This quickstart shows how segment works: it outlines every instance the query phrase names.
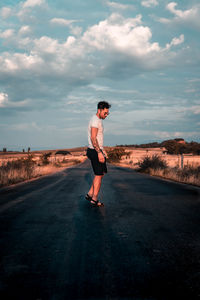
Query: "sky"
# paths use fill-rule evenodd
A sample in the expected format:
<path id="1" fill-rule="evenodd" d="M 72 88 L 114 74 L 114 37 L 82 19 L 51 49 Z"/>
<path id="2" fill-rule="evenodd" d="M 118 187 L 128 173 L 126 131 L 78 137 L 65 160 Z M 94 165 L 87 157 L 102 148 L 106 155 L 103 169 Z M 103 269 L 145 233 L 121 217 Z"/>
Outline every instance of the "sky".
<path id="1" fill-rule="evenodd" d="M 87 128 L 89 119 L 95 114 L 98 101 L 107 101 L 112 105 L 109 117 L 104 121 L 104 145 L 113 146 L 119 144 L 138 144 L 177 138 L 183 138 L 187 141 L 200 141 L 199 133 L 200 119 L 200 1 L 196 0 L 171 2 L 166 0 L 126 0 L 120 1 L 98 0 L 29 0 L 25 1 L 11 0 L 1 0 L 0 5 L 0 151 L 4 146 L 9 150 L 21 150 L 29 147 L 33 150 L 70 148 L 87 145 Z"/>

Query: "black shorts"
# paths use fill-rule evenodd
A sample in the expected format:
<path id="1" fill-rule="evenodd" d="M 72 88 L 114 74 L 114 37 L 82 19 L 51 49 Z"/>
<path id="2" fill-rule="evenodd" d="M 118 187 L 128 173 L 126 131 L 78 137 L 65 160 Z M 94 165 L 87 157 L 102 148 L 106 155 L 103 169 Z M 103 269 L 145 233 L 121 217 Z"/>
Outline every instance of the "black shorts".
<path id="1" fill-rule="evenodd" d="M 99 162 L 98 158 L 98 154 L 95 149 L 88 148 L 87 151 L 87 157 L 90 159 L 95 176 L 96 175 L 104 175 L 104 173 L 107 173 L 106 159 L 105 157 L 105 162 L 103 163 Z"/>

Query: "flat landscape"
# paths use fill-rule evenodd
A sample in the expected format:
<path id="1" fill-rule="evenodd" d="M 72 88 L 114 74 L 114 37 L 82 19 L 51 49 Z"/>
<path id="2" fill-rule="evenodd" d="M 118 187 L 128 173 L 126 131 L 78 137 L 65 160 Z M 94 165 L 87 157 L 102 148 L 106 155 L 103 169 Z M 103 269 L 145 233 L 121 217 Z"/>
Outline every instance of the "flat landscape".
<path id="1" fill-rule="evenodd" d="M 5 186 L 49 174 L 51 174 L 75 164 L 83 162 L 86 158 L 86 147 L 79 147 L 77 148 L 60 149 L 54 150 L 32 151 L 24 153 L 22 152 L 0 152 L 0 186 Z M 114 161 L 117 165 L 131 168 L 137 170 L 139 165 L 147 158 L 152 161 L 156 157 L 166 165 L 166 168 L 156 168 L 155 166 L 147 168 L 150 175 L 157 176 L 181 182 L 200 186 L 200 155 L 188 154 L 168 154 L 164 147 L 151 148 L 117 147 L 104 147 L 108 155 L 108 161 L 111 162 L 111 152 L 115 152 L 122 148 L 123 154 L 117 161 Z"/>

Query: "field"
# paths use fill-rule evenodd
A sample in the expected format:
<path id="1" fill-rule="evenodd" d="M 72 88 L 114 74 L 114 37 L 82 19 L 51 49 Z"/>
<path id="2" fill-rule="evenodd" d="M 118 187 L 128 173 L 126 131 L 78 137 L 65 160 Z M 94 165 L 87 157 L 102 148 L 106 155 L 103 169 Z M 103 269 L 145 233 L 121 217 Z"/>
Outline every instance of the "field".
<path id="1" fill-rule="evenodd" d="M 83 162 L 86 158 L 86 147 L 81 147 L 79 148 L 74 148 L 58 150 L 32 151 L 30 153 L 14 152 L 0 152 L 0 187 L 11 185 L 16 183 L 56 172 L 63 169 L 78 163 Z M 125 153 L 117 163 L 121 166 L 128 167 L 138 170 L 138 166 L 146 157 L 153 158 L 154 156 L 158 156 L 160 160 L 166 161 L 167 169 L 162 169 L 148 168 L 148 174 L 186 183 L 193 184 L 200 186 L 200 176 L 199 172 L 200 168 L 200 156 L 196 156 L 188 154 L 180 155 L 172 155 L 166 154 L 165 148 L 132 148 L 128 147 L 124 149 Z M 105 147 L 105 149 L 108 153 L 111 149 L 117 149 L 117 147 Z"/>
<path id="2" fill-rule="evenodd" d="M 200 186 L 200 156 L 188 154 L 180 155 L 172 155 L 166 154 L 165 148 L 132 148 L 128 147 L 124 149 L 124 153 L 119 161 L 114 162 L 121 166 L 126 167 L 132 168 L 138 171 L 144 172 L 154 176 L 156 176 L 168 179 L 179 182 Z M 164 166 L 162 168 L 160 165 L 161 162 Z M 143 162 L 143 168 L 140 167 Z M 107 148 L 108 152 L 111 149 Z M 116 150 L 121 148 L 115 148 Z M 158 161 L 155 163 L 156 159 Z"/>
<path id="3" fill-rule="evenodd" d="M 16 183 L 28 180 L 53 173 L 68 167 L 82 162 L 86 159 L 85 152 L 85 148 L 75 148 L 71 149 L 53 150 L 39 151 L 35 151 L 27 153 L 15 152 L 0 152 L 0 187 L 5 186 L 11 185 Z"/>
<path id="4" fill-rule="evenodd" d="M 138 162 L 145 158 L 144 157 L 148 156 L 152 157 L 153 155 L 157 155 L 161 158 L 166 161 L 167 165 L 172 168 L 177 167 L 182 167 L 186 166 L 195 167 L 200 166 L 200 156 L 196 155 L 196 156 L 189 154 L 180 155 L 171 155 L 163 153 L 164 151 L 165 153 L 165 148 L 139 148 L 135 149 L 131 148 L 124 148 L 127 153 L 127 155 L 123 156 L 121 162 L 121 164 L 132 166 L 133 168 L 137 168 L 137 166 Z"/>

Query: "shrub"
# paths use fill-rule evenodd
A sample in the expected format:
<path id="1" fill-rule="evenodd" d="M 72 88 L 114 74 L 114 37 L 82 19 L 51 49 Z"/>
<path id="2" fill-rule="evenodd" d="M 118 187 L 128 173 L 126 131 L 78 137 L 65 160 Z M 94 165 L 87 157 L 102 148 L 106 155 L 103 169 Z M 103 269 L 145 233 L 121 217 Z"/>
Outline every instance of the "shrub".
<path id="1" fill-rule="evenodd" d="M 107 161 L 110 162 L 119 162 L 121 160 L 122 156 L 127 155 L 129 154 L 125 151 L 125 149 L 123 148 L 114 148 L 107 151 L 108 158 Z"/>
<path id="2" fill-rule="evenodd" d="M 144 159 L 139 162 L 138 161 L 139 171 L 149 173 L 151 168 L 156 170 L 161 169 L 165 169 L 167 168 L 167 164 L 165 160 L 164 160 L 156 154 L 151 157 L 148 156 L 144 157 Z"/>
<path id="3" fill-rule="evenodd" d="M 32 156 L 30 154 L 27 159 L 20 159 L 13 161 L 9 161 L 5 164 L 3 164 L 0 168 L 0 186 L 3 186 L 15 183 L 29 179 L 33 177 L 34 175 L 34 168 L 36 163 L 32 160 Z"/>
<path id="4" fill-rule="evenodd" d="M 49 163 L 49 157 L 51 156 L 51 152 L 47 153 L 42 154 L 41 161 L 43 165 L 48 165 Z"/>

